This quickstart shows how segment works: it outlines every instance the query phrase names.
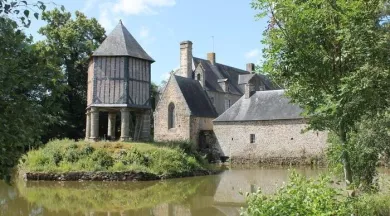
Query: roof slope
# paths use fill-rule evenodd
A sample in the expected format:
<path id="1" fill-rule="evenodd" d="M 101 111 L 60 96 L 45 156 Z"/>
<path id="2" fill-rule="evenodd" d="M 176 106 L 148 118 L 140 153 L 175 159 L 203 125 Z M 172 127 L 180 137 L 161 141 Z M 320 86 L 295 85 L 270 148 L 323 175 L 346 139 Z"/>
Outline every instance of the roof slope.
<path id="1" fill-rule="evenodd" d="M 95 52 L 94 52 L 92 56 L 128 56 L 143 59 L 154 62 L 154 60 L 149 56 L 135 39 L 121 22 L 120 22 L 108 36 Z"/>
<path id="2" fill-rule="evenodd" d="M 254 77 L 250 72 L 240 69 L 221 64 L 217 63 L 213 65 L 209 60 L 193 57 L 195 67 L 196 69 L 200 63 L 202 65 L 205 71 L 206 80 L 205 81 L 205 89 L 211 91 L 224 92 L 220 85 L 218 84 L 218 80 L 223 79 L 227 79 L 229 86 L 229 92 L 233 94 L 242 95 L 244 94 L 243 86 L 239 86 L 239 75 L 249 75 L 245 78 L 248 79 Z M 264 75 L 258 74 L 265 85 L 266 89 L 267 90 L 277 89 L 272 85 L 272 83 L 268 77 Z"/>
<path id="3" fill-rule="evenodd" d="M 302 110 L 299 106 L 295 104 L 291 104 L 289 99 L 284 96 L 284 90 L 273 90 L 271 91 L 258 91 L 249 98 L 245 100 L 245 96 L 242 97 L 227 110 L 216 119 L 214 121 L 218 122 L 235 121 L 242 121 L 265 120 L 277 120 L 296 119 L 300 119 L 304 118 L 300 115 Z"/>
<path id="4" fill-rule="evenodd" d="M 229 89 L 230 93 L 242 95 L 244 91 L 239 87 L 238 82 L 238 78 L 240 74 L 249 74 L 249 72 L 247 71 L 232 67 L 217 63 L 213 65 L 210 61 L 204 59 L 193 57 L 195 68 L 201 63 L 205 71 L 206 80 L 205 81 L 205 89 L 207 90 L 220 92 L 224 92 L 218 83 L 218 79 L 228 79 L 227 81 L 229 85 Z"/>
<path id="5" fill-rule="evenodd" d="M 199 117 L 203 117 L 216 118 L 218 115 L 215 109 L 207 95 L 207 94 L 203 89 L 199 82 L 190 78 L 186 78 L 179 76 L 174 75 L 174 76 L 185 99 L 187 103 L 192 115 Z"/>

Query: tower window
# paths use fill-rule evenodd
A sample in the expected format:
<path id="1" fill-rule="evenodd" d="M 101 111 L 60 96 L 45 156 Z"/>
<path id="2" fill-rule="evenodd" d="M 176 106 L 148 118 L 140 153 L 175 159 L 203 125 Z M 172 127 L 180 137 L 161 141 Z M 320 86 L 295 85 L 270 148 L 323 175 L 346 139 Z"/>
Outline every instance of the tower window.
<path id="1" fill-rule="evenodd" d="M 255 143 L 255 134 L 250 134 L 250 143 Z"/>
<path id="2" fill-rule="evenodd" d="M 172 103 L 170 103 L 168 107 L 168 129 L 174 128 L 175 126 L 175 105 Z"/>

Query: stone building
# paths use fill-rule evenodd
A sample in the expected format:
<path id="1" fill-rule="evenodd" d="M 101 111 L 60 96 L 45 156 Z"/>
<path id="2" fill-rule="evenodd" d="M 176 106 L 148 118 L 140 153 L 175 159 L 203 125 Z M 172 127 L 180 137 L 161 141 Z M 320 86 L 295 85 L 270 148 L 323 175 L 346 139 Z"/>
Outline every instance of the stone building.
<path id="1" fill-rule="evenodd" d="M 239 76 L 253 73 L 255 69 L 255 65 L 249 62 L 246 66 L 246 70 L 243 70 L 222 64 L 218 63 L 216 60 L 216 53 L 207 53 L 207 59 L 197 58 L 192 55 L 192 41 L 184 41 L 180 43 L 180 69 L 175 72 L 176 75 L 198 81 L 206 92 L 217 112 L 220 115 L 239 99 L 244 93 L 244 85 L 239 85 Z M 260 80 L 262 89 L 267 90 L 274 89 L 274 87 L 268 78 L 261 75 Z"/>
<path id="2" fill-rule="evenodd" d="M 155 123 L 154 138 L 156 141 L 175 140 L 192 140 L 197 144 L 202 135 L 208 136 L 212 130 L 212 120 L 229 108 L 233 104 L 244 94 L 245 85 L 239 83 L 239 79 L 253 77 L 258 82 L 259 90 L 269 90 L 274 88 L 271 82 L 265 76 L 253 74 L 255 65 L 251 63 L 247 64 L 247 71 L 217 63 L 215 53 L 207 53 L 207 59 L 195 58 L 192 54 L 192 41 L 183 41 L 180 45 L 180 68 L 172 74 L 166 86 L 161 94 L 160 99 L 155 111 Z"/>
<path id="3" fill-rule="evenodd" d="M 155 111 L 155 119 L 154 140 L 159 141 L 186 140 L 190 140 L 196 143 L 198 142 L 199 131 L 204 130 L 212 130 L 212 120 L 218 116 L 209 98 L 198 81 L 191 79 L 175 75 L 172 74 L 163 92 Z"/>
<path id="4" fill-rule="evenodd" d="M 109 139 L 116 140 L 116 132 L 120 130 L 120 140 L 124 141 L 131 140 L 150 140 L 150 119 L 151 105 L 150 100 L 151 94 L 150 90 L 151 82 L 151 65 L 154 61 L 143 49 L 121 22 L 120 22 L 91 57 L 88 70 L 88 80 L 86 130 L 86 140 L 91 140 L 95 141 L 105 136 Z M 102 116 L 98 113 L 107 113 L 108 119 L 107 132 L 104 134 L 99 134 L 99 120 Z M 117 116 L 120 121 L 120 128 L 116 129 L 116 125 Z"/>
<path id="5" fill-rule="evenodd" d="M 323 132 L 310 131 L 303 133 L 301 132 L 307 127 L 306 120 L 300 115 L 302 111 L 300 107 L 290 103 L 289 99 L 284 96 L 284 90 L 260 91 L 251 91 L 252 85 L 247 83 L 245 95 L 230 108 L 225 112 L 213 121 L 213 128 L 217 141 L 217 146 L 222 156 L 226 156 L 239 163 L 246 162 L 263 162 L 280 164 L 284 162 L 291 163 L 307 163 L 322 156 L 326 144 L 327 134 Z"/>

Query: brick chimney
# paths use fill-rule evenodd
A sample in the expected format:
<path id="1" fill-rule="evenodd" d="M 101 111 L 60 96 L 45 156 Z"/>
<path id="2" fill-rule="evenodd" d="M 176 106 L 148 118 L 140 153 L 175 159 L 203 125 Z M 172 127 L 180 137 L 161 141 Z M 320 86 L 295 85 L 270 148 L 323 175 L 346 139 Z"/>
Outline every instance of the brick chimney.
<path id="1" fill-rule="evenodd" d="M 246 66 L 246 70 L 251 73 L 255 73 L 255 64 L 253 63 L 247 63 Z"/>
<path id="2" fill-rule="evenodd" d="M 190 78 L 192 77 L 192 42 L 190 41 L 184 41 L 180 43 L 180 71 L 178 75 L 183 77 Z"/>
<path id="3" fill-rule="evenodd" d="M 207 53 L 207 60 L 209 60 L 212 65 L 213 63 L 213 66 L 216 62 L 216 54 L 213 52 L 209 53 Z"/>

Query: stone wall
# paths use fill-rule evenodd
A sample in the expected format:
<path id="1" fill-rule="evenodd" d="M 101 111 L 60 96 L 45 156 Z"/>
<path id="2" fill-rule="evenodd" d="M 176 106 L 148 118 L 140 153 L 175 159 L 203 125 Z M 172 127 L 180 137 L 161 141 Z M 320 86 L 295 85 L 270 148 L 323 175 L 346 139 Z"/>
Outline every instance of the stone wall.
<path id="1" fill-rule="evenodd" d="M 327 137 L 327 133 L 310 131 L 305 133 L 300 133 L 306 126 L 305 120 L 301 119 L 299 120 L 286 120 L 264 121 L 228 122 L 214 122 L 214 132 L 217 138 L 217 145 L 221 152 L 222 156 L 230 157 L 234 163 L 265 163 L 288 164 L 316 163 L 323 155 Z M 255 134 L 255 142 L 250 144 L 250 134 Z"/>
<path id="2" fill-rule="evenodd" d="M 171 76 L 159 102 L 156 108 L 154 115 L 154 140 L 160 142 L 160 141 L 181 140 L 190 140 L 190 111 L 184 97 L 181 92 L 179 87 L 175 79 Z M 168 107 L 171 102 L 173 102 L 175 106 L 175 127 L 168 129 Z"/>
<path id="3" fill-rule="evenodd" d="M 190 140 L 194 143 L 198 144 L 199 138 L 199 134 L 201 130 L 212 130 L 213 128 L 213 124 L 212 122 L 214 118 L 209 118 L 197 117 L 191 116 L 190 127 Z"/>
<path id="4" fill-rule="evenodd" d="M 212 101 L 215 108 L 219 116 L 220 115 L 226 110 L 225 107 L 225 100 L 230 100 L 230 104 L 231 106 L 236 102 L 242 97 L 242 95 L 238 95 L 226 93 L 210 91 L 207 91 L 207 94 Z M 214 99 L 211 99 L 212 98 Z"/>

